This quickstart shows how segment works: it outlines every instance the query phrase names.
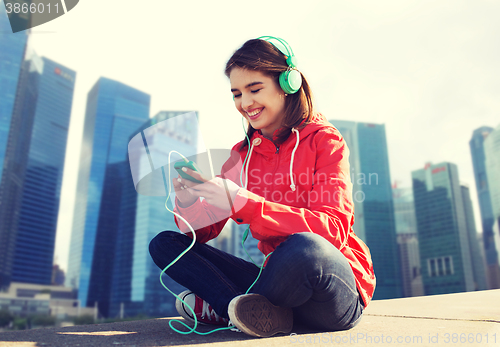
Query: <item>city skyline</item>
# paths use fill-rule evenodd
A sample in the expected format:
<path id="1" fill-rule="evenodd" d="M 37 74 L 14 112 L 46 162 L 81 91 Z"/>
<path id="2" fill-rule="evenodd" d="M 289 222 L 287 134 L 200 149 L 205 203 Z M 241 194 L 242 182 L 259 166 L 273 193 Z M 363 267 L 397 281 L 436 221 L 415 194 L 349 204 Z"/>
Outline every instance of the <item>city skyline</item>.
<path id="1" fill-rule="evenodd" d="M 112 272 L 120 212 L 119 208 L 122 191 L 118 187 L 122 176 L 131 178 L 129 165 L 122 165 L 127 161 L 128 155 L 127 146 L 130 139 L 141 125 L 149 119 L 150 96 L 142 91 L 113 80 L 101 78 L 88 94 L 87 109 L 85 120 L 84 142 L 80 156 L 79 185 L 78 199 L 75 205 L 75 215 L 70 244 L 71 249 L 65 285 L 78 289 L 78 298 L 84 307 L 99 300 L 99 310 L 103 311 L 104 307 L 109 301 Z"/>
<path id="2" fill-rule="evenodd" d="M 100 76 L 112 78 L 146 92 L 152 96 L 150 116 L 163 109 L 194 109 L 199 111 L 203 137 L 208 148 L 229 148 L 243 137 L 240 118 L 232 103 L 228 81 L 222 73 L 226 59 L 247 39 L 267 34 L 283 37 L 293 48 L 299 62 L 299 67 L 311 83 L 319 108 L 329 120 L 333 118 L 386 124 L 391 177 L 403 186 L 410 186 L 412 170 L 429 162 L 449 161 L 458 164 L 462 180 L 470 186 L 477 225 L 479 213 L 468 143 L 473 130 L 483 125 L 497 127 L 500 104 L 496 97 L 496 83 L 500 70 L 497 66 L 497 52 L 493 41 L 499 31 L 494 14 L 499 5 L 487 2 L 463 3 L 443 2 L 438 5 L 431 2 L 386 2 L 382 4 L 333 4 L 318 1 L 295 7 L 303 14 L 295 27 L 284 29 L 274 17 L 284 9 L 276 4 L 263 4 L 246 10 L 245 15 L 263 18 L 263 24 L 258 29 L 240 26 L 242 9 L 239 4 L 227 3 L 226 11 L 216 12 L 207 4 L 200 2 L 198 6 L 152 2 L 158 11 L 151 13 L 144 8 L 127 8 L 111 1 L 100 5 L 98 13 L 93 3 L 83 3 L 63 17 L 33 29 L 33 47 L 39 54 L 60 62 L 78 73 L 70 132 L 57 244 L 58 263 L 65 269 L 75 194 L 77 165 L 73 153 L 80 153 L 85 96 Z M 163 13 L 189 13 L 188 17 L 174 16 L 168 22 L 159 15 Z M 220 137 L 220 123 L 229 130 Z M 201 87 L 197 80 L 210 81 L 207 87 Z M 147 23 L 131 18 L 148 17 Z M 110 22 L 109 18 L 110 13 L 119 13 Z M 88 19 L 92 17 L 94 25 L 89 28 Z M 183 30 L 183 35 L 176 35 L 179 29 Z M 233 9 L 236 15 L 226 15 Z"/>

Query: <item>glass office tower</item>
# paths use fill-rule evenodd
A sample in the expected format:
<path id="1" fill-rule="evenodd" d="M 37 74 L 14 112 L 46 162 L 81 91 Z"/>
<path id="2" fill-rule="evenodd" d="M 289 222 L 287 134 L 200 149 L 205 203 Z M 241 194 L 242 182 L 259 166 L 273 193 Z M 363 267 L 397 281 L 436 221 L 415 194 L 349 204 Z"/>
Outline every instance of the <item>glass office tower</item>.
<path id="1" fill-rule="evenodd" d="M 136 164 L 140 162 L 147 162 L 147 170 L 154 175 L 154 170 L 149 165 L 149 158 L 156 163 L 162 160 L 164 165 L 168 164 L 168 152 L 173 149 L 188 157 L 197 153 L 203 145 L 199 146 L 198 119 L 198 112 L 180 111 L 161 111 L 135 131 L 133 137 L 140 140 L 140 148 L 129 145 L 129 160 L 125 164 L 128 177 L 124 176 L 123 185 L 125 189 L 122 204 L 124 213 L 121 214 L 117 236 L 117 243 L 113 274 L 109 317 L 131 317 L 141 314 L 153 317 L 178 315 L 175 308 L 175 297 L 164 288 L 159 281 L 161 270 L 154 263 L 149 253 L 149 242 L 159 233 L 165 230 L 178 230 L 172 213 L 166 210 L 165 205 L 169 184 L 167 171 L 163 170 L 165 176 L 160 181 L 144 179 L 135 191 L 130 171 L 139 169 Z M 186 289 L 164 275 L 162 279 L 165 285 L 176 294 Z M 172 163 L 180 159 L 179 155 L 173 153 L 170 159 Z M 144 139 L 148 149 L 140 153 L 131 152 L 144 149 Z M 173 211 L 172 198 L 166 204 Z M 177 173 L 170 178 L 177 177 Z"/>
<path id="2" fill-rule="evenodd" d="M 494 224 L 492 232 L 493 236 L 493 241 L 492 243 L 495 247 L 498 253 L 500 249 L 500 235 L 499 231 L 500 227 L 500 124 L 489 135 L 484 142 L 485 163 L 486 169 L 491 201 L 492 213 L 494 220 Z M 498 276 L 497 288 L 500 288 L 500 273 L 497 272 Z M 497 259 L 497 264 L 500 264 L 500 255 Z"/>
<path id="3" fill-rule="evenodd" d="M 402 275 L 403 293 L 405 297 L 419 296 L 424 295 L 421 271 L 417 229 L 413 196 L 413 192 L 411 188 L 401 188 L 394 184 L 393 191 L 394 210 L 396 230 Z"/>
<path id="4" fill-rule="evenodd" d="M 422 274 L 425 294 L 429 295 L 471 291 L 475 289 L 467 224 L 462 193 L 459 183 L 458 170 L 455 164 L 449 163 L 442 163 L 434 165 L 427 164 L 424 169 L 417 170 L 412 172 L 414 198 L 418 232 Z"/>
<path id="5" fill-rule="evenodd" d="M 483 239 L 487 268 L 487 275 L 490 289 L 500 288 L 500 270 L 498 252 L 497 248 L 494 243 L 493 230 L 494 219 L 490 194 L 489 181 L 486 170 L 486 159 L 484 145 L 485 140 L 493 130 L 493 128 L 484 126 L 475 130 L 469 143 L 473 166 L 482 223 Z"/>
<path id="6" fill-rule="evenodd" d="M 467 233 L 469 241 L 470 251 L 474 281 L 474 290 L 483 290 L 488 289 L 486 277 L 485 261 L 481 252 L 477 234 L 475 220 L 473 212 L 472 203 L 470 196 L 470 189 L 465 185 L 461 185 L 461 189 L 467 228 Z"/>
<path id="7" fill-rule="evenodd" d="M 490 192 L 491 204 L 493 216 L 497 220 L 500 216 L 500 124 L 489 135 L 484 141 L 485 163 Z"/>
<path id="8" fill-rule="evenodd" d="M 8 140 L 11 124 L 12 115 L 21 68 L 24 59 L 28 36 L 26 31 L 13 34 L 9 22 L 5 8 L 2 4 L 0 7 L 0 204 L 4 205 L 6 201 L 10 202 L 6 196 L 5 185 L 1 184 L 3 175 L 5 158 Z M 12 260 L 14 248 L 15 236 L 10 225 L 11 221 L 7 224 L 6 218 L 10 219 L 11 213 L 6 211 L 5 217 L 0 214 L 0 288 L 8 286 L 10 282 Z"/>
<path id="9" fill-rule="evenodd" d="M 17 228 L 17 237 L 12 270 L 12 281 L 45 284 L 51 284 L 55 240 L 68 132 L 76 73 L 68 68 L 47 58 L 39 58 L 33 54 L 30 74 L 38 73 L 36 89 L 37 93 L 35 105 L 26 105 L 33 113 L 32 128 L 30 140 L 20 138 L 17 133 L 16 139 L 23 142 L 24 147 L 28 141 L 25 173 L 22 188 L 22 195 Z M 28 91 L 35 86 L 31 84 L 23 85 L 24 81 L 20 81 L 19 92 Z M 33 271 L 35 263 L 37 271 Z"/>
<path id="10" fill-rule="evenodd" d="M 75 72 L 49 59 L 39 57 L 31 50 L 23 63 L 18 82 L 15 104 L 13 108 L 5 155 L 0 192 L 2 203 L 0 207 L 0 228 L 10 233 L 11 242 L 7 244 L 10 261 L 10 281 L 44 284 L 51 284 L 54 247 L 68 129 L 72 103 L 75 77 Z M 35 265 L 37 270 L 33 271 Z"/>
<path id="11" fill-rule="evenodd" d="M 3 165 L 5 154 L 11 119 L 22 62 L 23 62 L 28 39 L 28 35 L 26 31 L 13 34 L 10 25 L 4 6 L 0 6 L 0 174 L 3 170 Z"/>
<path id="12" fill-rule="evenodd" d="M 230 253 L 238 257 L 248 261 L 253 262 L 260 267 L 263 263 L 265 257 L 263 253 L 258 249 L 258 243 L 259 241 L 254 238 L 249 230 L 247 237 L 242 246 L 242 243 L 246 229 L 248 228 L 248 224 L 238 224 L 231 220 L 227 221 L 231 226 L 231 232 L 232 248 Z"/>
<path id="13" fill-rule="evenodd" d="M 355 208 L 355 218 L 354 231 L 367 245 L 370 249 L 377 282 L 374 299 L 385 299 L 402 297 L 402 279 L 399 260 L 395 226 L 393 200 L 389 167 L 389 162 L 385 129 L 385 125 L 364 123 L 336 120 L 329 121 L 340 131 L 345 140 L 350 151 L 351 180 L 353 184 L 353 197 Z"/>
<path id="14" fill-rule="evenodd" d="M 113 195 L 113 188 L 106 190 L 105 182 L 120 180 L 126 172 L 120 164 L 127 160 L 127 145 L 131 136 L 149 117 L 150 95 L 119 82 L 105 78 L 100 78 L 88 94 L 79 172 L 67 276 L 66 285 L 78 289 L 78 298 L 83 306 L 93 306 L 97 301 L 102 315 L 106 315 L 105 311 L 109 304 L 112 264 L 116 244 L 115 239 L 117 228 L 111 228 L 106 232 L 106 228 L 116 223 L 118 208 L 108 197 Z M 98 281 L 98 287 L 90 287 L 91 281 Z"/>

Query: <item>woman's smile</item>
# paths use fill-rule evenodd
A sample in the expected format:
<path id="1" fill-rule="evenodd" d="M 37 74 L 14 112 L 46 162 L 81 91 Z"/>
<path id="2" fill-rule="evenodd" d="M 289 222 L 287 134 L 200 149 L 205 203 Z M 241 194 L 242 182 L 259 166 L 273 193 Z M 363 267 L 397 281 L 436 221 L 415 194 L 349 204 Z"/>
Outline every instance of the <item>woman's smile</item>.
<path id="1" fill-rule="evenodd" d="M 264 108 L 260 108 L 258 109 L 254 109 L 250 111 L 247 111 L 247 115 L 250 120 L 256 120 L 261 114 Z"/>

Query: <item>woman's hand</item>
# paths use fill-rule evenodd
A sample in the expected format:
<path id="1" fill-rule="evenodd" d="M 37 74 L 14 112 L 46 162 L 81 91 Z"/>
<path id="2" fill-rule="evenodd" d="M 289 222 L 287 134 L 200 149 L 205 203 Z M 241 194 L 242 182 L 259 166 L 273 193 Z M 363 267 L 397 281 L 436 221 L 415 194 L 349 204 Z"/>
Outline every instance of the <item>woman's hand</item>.
<path id="1" fill-rule="evenodd" d="M 194 195 L 187 190 L 192 183 L 193 185 L 200 184 L 184 179 L 179 175 L 178 177 L 173 179 L 172 181 L 176 195 L 176 197 L 181 207 L 187 207 L 195 203 L 199 198 L 198 196 Z"/>
<path id="2" fill-rule="evenodd" d="M 232 209 L 232 205 L 240 187 L 230 180 L 217 177 L 209 180 L 200 173 L 187 168 L 182 169 L 189 175 L 198 180 L 203 182 L 202 184 L 194 182 L 182 178 L 173 185 L 180 185 L 180 192 L 183 196 L 178 199 L 182 202 L 182 206 L 188 206 L 196 201 L 197 198 L 203 197 L 207 203 L 219 208 L 230 211 Z M 182 189 L 185 185 L 187 188 Z"/>

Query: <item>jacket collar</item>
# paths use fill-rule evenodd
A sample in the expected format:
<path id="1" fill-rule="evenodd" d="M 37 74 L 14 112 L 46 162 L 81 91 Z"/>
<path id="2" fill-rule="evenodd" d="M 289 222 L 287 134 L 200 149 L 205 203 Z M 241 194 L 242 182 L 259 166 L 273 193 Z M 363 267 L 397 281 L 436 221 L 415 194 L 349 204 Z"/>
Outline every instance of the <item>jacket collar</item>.
<path id="1" fill-rule="evenodd" d="M 283 127 L 281 127 L 273 132 L 273 141 L 263 136 L 260 130 L 255 131 L 250 139 L 251 143 L 256 138 L 260 138 L 260 142 L 259 145 L 255 146 L 255 150 L 263 154 L 267 153 L 272 154 L 276 153 L 277 146 L 274 144 L 277 138 L 276 136 Z M 311 119 L 310 123 L 304 127 L 298 130 L 300 135 L 300 141 L 307 137 L 308 135 L 329 124 L 325 117 L 320 113 L 316 113 Z M 293 147 L 296 141 L 295 136 L 291 130 L 288 137 L 283 143 L 279 145 L 281 152 L 290 146 Z M 304 118 L 298 127 L 301 127 L 305 122 Z"/>

